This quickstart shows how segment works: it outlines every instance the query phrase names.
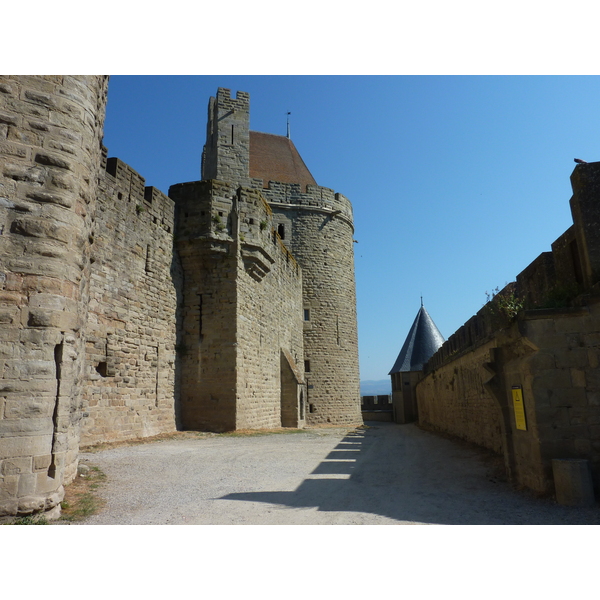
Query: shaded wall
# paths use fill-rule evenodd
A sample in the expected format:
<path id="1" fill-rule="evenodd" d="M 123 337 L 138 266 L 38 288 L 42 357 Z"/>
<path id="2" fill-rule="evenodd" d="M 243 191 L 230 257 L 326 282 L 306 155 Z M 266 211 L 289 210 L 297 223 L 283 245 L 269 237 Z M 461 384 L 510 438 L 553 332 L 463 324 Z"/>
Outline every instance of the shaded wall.
<path id="1" fill-rule="evenodd" d="M 406 372 L 396 372 L 391 375 L 392 387 L 392 398 L 394 422 L 402 424 L 418 421 L 418 407 L 416 393 L 416 384 L 421 380 L 423 375 L 422 371 L 408 371 Z"/>
<path id="2" fill-rule="evenodd" d="M 551 463 L 552 458 L 583 458 L 591 461 L 596 489 L 600 484 L 600 389 L 599 385 L 600 293 L 598 278 L 600 263 L 600 239 L 598 235 L 600 196 L 600 163 L 577 166 L 572 176 L 573 196 L 570 200 L 574 223 L 552 246 L 552 251 L 543 253 L 476 315 L 447 340 L 425 367 L 425 377 L 417 386 L 419 417 L 422 424 L 457 436 L 503 454 L 507 471 L 514 481 L 541 492 L 553 491 Z"/>

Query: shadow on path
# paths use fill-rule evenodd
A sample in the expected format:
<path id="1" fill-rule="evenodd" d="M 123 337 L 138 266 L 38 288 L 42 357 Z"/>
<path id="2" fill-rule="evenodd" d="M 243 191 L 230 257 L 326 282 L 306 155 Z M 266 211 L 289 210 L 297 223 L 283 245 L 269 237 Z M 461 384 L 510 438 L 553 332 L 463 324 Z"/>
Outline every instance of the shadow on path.
<path id="1" fill-rule="evenodd" d="M 538 499 L 527 493 L 514 491 L 507 483 L 495 480 L 488 472 L 483 453 L 419 429 L 413 425 L 398 425 L 390 423 L 374 423 L 368 428 L 347 434 L 325 458 L 294 491 L 231 493 L 220 499 L 268 503 L 294 508 L 316 508 L 320 511 L 338 511 L 377 514 L 397 521 L 436 524 L 600 524 L 600 513 L 597 506 L 586 509 L 576 509 L 557 505 L 552 499 Z"/>

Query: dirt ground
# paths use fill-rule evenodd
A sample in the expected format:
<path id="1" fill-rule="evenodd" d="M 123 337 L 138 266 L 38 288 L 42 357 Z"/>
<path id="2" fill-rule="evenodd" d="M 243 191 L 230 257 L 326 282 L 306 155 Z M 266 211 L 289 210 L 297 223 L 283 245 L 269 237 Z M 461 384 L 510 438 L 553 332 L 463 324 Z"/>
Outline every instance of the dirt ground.
<path id="1" fill-rule="evenodd" d="M 81 463 L 101 470 L 107 478 L 98 489 L 102 507 L 98 513 L 74 524 L 275 525 L 514 524 L 600 524 L 600 507 L 576 508 L 560 506 L 551 498 L 539 498 L 530 493 L 513 489 L 502 477 L 501 460 L 469 445 L 440 437 L 411 425 L 371 422 L 364 429 L 320 428 L 296 432 L 241 436 L 234 435 L 188 434 L 137 445 L 120 445 L 82 454 Z"/>

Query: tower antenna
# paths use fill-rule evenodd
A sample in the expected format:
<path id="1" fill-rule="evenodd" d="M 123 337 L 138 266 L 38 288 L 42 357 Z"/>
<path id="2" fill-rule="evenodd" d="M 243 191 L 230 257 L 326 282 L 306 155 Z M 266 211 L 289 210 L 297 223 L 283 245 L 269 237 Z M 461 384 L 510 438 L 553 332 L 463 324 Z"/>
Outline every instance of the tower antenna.
<path id="1" fill-rule="evenodd" d="M 287 112 L 287 138 L 290 139 L 290 120 L 289 116 L 291 115 L 291 112 Z"/>

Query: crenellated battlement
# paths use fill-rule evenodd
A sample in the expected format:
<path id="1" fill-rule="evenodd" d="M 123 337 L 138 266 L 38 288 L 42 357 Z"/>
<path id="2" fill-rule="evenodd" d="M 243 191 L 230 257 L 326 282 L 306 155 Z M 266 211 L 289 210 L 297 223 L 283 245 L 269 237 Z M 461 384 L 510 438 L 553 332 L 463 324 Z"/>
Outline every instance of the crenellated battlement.
<path id="1" fill-rule="evenodd" d="M 246 184 L 249 177 L 249 157 L 250 147 L 249 124 L 249 94 L 245 92 L 238 92 L 235 99 L 231 98 L 231 90 L 219 87 L 216 97 L 211 97 L 209 102 L 206 140 L 202 156 L 202 180 L 216 179 L 231 181 L 237 184 Z"/>
<path id="2" fill-rule="evenodd" d="M 169 197 L 174 201 L 177 211 L 177 240 L 196 239 L 207 237 L 226 240 L 231 238 L 231 213 L 235 196 L 235 188 L 227 183 L 214 180 L 202 181 L 188 182 L 171 186 L 169 190 Z"/>
<path id="3" fill-rule="evenodd" d="M 249 110 L 250 97 L 248 92 L 241 91 L 237 91 L 235 99 L 231 97 L 231 90 L 227 88 L 218 88 L 216 97 L 217 103 L 225 109 L 236 110 Z"/>
<path id="4" fill-rule="evenodd" d="M 265 189 L 262 180 L 255 179 L 251 182 L 261 189 L 268 202 L 282 208 L 288 206 L 295 209 L 316 210 L 321 210 L 330 214 L 338 213 L 353 225 L 353 214 L 351 202 L 343 195 L 327 187 L 307 185 L 306 191 L 302 191 L 302 185 L 270 181 Z"/>
<path id="5" fill-rule="evenodd" d="M 106 165 L 106 172 L 114 177 L 119 188 L 126 197 L 126 200 L 135 199 L 140 199 L 144 196 L 145 179 L 132 168 L 117 157 L 107 158 Z"/>
<path id="6" fill-rule="evenodd" d="M 161 227 L 170 234 L 174 232 L 174 201 L 155 187 L 145 185 L 145 179 L 131 167 L 116 157 L 106 159 L 106 173 L 114 183 L 114 191 L 115 201 L 121 208 L 128 207 L 125 211 L 129 216 L 147 220 L 151 223 Z"/>
<path id="7" fill-rule="evenodd" d="M 576 312 L 579 306 L 586 303 L 590 294 L 597 294 L 600 283 L 600 238 L 595 225 L 598 221 L 598 199 L 600 187 L 600 162 L 577 165 L 571 177 L 573 193 L 570 203 L 574 224 L 551 244 L 551 251 L 542 253 L 517 275 L 515 280 L 497 292 L 491 300 L 452 335 L 448 339 L 432 357 L 426 366 L 426 370 L 433 370 L 462 354 L 488 342 L 513 320 L 498 308 L 498 303 L 507 302 L 515 308 L 523 311 L 523 318 L 541 317 L 545 311 Z"/>

